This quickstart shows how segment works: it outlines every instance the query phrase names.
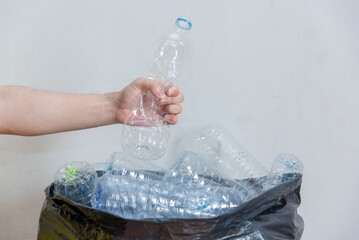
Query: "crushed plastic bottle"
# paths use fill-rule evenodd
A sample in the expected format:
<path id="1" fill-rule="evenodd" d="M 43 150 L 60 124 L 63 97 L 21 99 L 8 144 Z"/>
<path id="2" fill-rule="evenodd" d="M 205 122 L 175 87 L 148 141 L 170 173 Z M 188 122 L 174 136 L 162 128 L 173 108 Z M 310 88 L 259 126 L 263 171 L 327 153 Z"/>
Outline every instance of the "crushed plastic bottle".
<path id="1" fill-rule="evenodd" d="M 152 174 L 146 175 L 143 170 L 136 170 L 146 166 L 150 169 L 157 169 L 152 163 L 145 161 L 139 162 L 137 167 L 131 166 L 130 162 L 124 153 L 117 152 L 112 155 L 108 161 L 108 169 L 105 176 L 101 177 L 99 180 L 92 203 L 93 208 L 104 210 L 128 219 L 134 219 L 138 220 L 149 219 L 182 219 L 214 217 L 224 213 L 244 202 L 244 195 L 233 187 L 236 183 L 232 182 L 232 186 L 228 187 L 224 184 L 230 185 L 228 180 L 223 179 L 210 167 L 205 165 L 204 160 L 194 153 L 190 152 L 185 152 L 179 159 L 176 165 L 165 173 L 164 177 L 160 179 L 156 179 Z"/>
<path id="2" fill-rule="evenodd" d="M 267 172 L 263 166 L 232 136 L 223 128 L 219 126 L 210 126 L 204 128 L 185 138 L 180 149 L 190 150 L 198 155 L 202 158 L 201 168 L 207 167 L 210 171 L 205 174 L 213 177 L 216 176 L 217 180 L 215 181 L 224 182 L 226 186 L 230 186 L 240 191 L 245 195 L 245 200 L 249 200 L 257 196 L 263 191 L 264 177 Z M 199 174 L 203 174 L 200 170 Z"/>
<path id="3" fill-rule="evenodd" d="M 272 167 L 267 177 L 267 179 L 265 185 L 265 189 L 267 190 L 276 186 L 284 182 L 286 182 L 296 178 L 296 177 L 303 174 L 303 163 L 295 156 L 291 154 L 286 153 L 282 153 L 277 156 L 273 162 Z"/>
<path id="4" fill-rule="evenodd" d="M 126 219 L 150 221 L 165 221 L 179 219 L 213 218 L 229 212 L 258 196 L 263 192 L 293 179 L 297 179 L 303 172 L 303 164 L 298 158 L 290 154 L 280 154 L 274 161 L 268 176 L 265 176 L 265 169 L 224 129 L 211 127 L 203 129 L 191 136 L 190 140 L 186 139 L 185 150 L 171 168 L 166 171 L 149 161 L 136 158 L 123 152 L 116 152 L 112 154 L 106 163 L 97 163 L 98 169 L 101 176 L 98 180 L 96 172 L 90 165 L 84 162 L 75 162 L 67 164 L 58 170 L 55 177 L 54 186 L 56 192 L 70 200 L 86 205 L 90 205 L 94 208 L 108 212 Z"/>
<path id="5" fill-rule="evenodd" d="M 161 180 L 163 176 L 164 170 L 160 167 L 146 160 L 137 159 L 130 156 L 122 152 L 114 152 L 109 158 L 106 163 L 106 170 L 105 175 L 118 175 L 129 176 L 133 178 L 138 178 L 138 179 L 151 181 L 152 180 Z"/>
<path id="6" fill-rule="evenodd" d="M 193 199 L 188 201 L 192 203 L 187 207 L 194 210 L 193 214 L 199 217 L 212 217 L 217 215 L 232 207 L 237 206 L 244 201 L 244 195 L 235 189 L 238 184 L 232 180 L 223 178 L 220 172 L 204 159 L 194 153 L 186 150 L 179 158 L 175 165 L 166 172 L 163 178 L 163 181 L 175 185 L 184 185 L 190 189 L 198 189 L 187 196 Z"/>
<path id="7" fill-rule="evenodd" d="M 66 198 L 75 202 L 80 203 L 84 205 L 89 205 L 94 192 L 98 177 L 96 172 L 89 163 L 76 161 L 69 164 L 66 164 L 57 171 L 55 175 L 54 182 L 54 188 L 57 193 L 62 196 Z"/>
<path id="8" fill-rule="evenodd" d="M 156 99 L 150 92 L 142 94 L 138 104 L 136 104 L 124 123 L 121 143 L 124 152 L 136 158 L 151 160 L 156 160 L 163 156 L 166 149 L 170 133 L 170 128 L 166 123 L 164 117 L 165 113 L 161 111 Z M 157 80 L 161 82 L 162 88 L 166 91 L 178 75 L 179 70 L 187 51 L 188 46 L 187 41 L 187 36 L 192 26 L 191 21 L 181 17 L 176 20 L 174 29 L 161 40 L 156 47 L 151 65 L 151 72 L 149 78 Z"/>
<path id="9" fill-rule="evenodd" d="M 240 144 L 227 130 L 220 126 L 216 125 L 217 126 L 208 126 L 197 131 L 183 140 L 181 146 L 179 149 L 183 151 L 190 151 L 194 152 L 213 165 L 221 173 L 229 178 L 236 179 L 240 179 L 258 177 L 266 175 L 267 172 L 263 166 L 251 155 L 249 151 Z"/>
<path id="10" fill-rule="evenodd" d="M 216 169 L 195 153 L 190 151 L 186 151 L 180 155 L 178 160 L 173 167 L 172 167 L 164 174 L 163 181 L 173 184 L 186 184 L 191 186 L 196 185 L 211 185 L 215 183 L 215 181 L 220 182 L 221 180 L 220 173 Z"/>
<path id="11" fill-rule="evenodd" d="M 207 188 L 196 186 L 189 187 L 183 184 L 175 185 L 167 183 L 163 181 L 144 181 L 140 179 L 122 175 L 105 175 L 99 179 L 99 183 L 96 188 L 92 203 L 93 208 L 103 210 L 127 219 L 143 220 L 150 219 L 162 220 L 177 219 L 205 218 L 214 217 L 224 213 L 233 208 L 238 206 L 243 202 L 236 190 L 228 188 L 211 187 Z M 211 194 L 206 194 L 208 190 Z"/>

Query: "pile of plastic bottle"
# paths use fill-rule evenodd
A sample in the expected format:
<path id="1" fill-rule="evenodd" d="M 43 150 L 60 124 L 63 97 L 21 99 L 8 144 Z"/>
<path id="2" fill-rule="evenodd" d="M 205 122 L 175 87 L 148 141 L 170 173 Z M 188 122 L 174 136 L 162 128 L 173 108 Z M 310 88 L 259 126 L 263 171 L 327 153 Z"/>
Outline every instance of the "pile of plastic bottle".
<path id="1" fill-rule="evenodd" d="M 214 128 L 206 128 L 201 130 L 184 140 L 184 150 L 172 167 L 166 171 L 152 162 L 135 158 L 123 152 L 114 152 L 106 163 L 106 170 L 97 172 L 90 164 L 83 162 L 75 162 L 67 164 L 58 170 L 55 177 L 54 186 L 56 193 L 72 201 L 114 214 L 127 219 L 143 220 L 148 219 L 166 220 L 170 219 L 203 218 L 215 217 L 226 213 L 266 191 L 282 183 L 295 178 L 302 174 L 303 166 L 299 159 L 289 154 L 280 154 L 274 161 L 269 173 L 231 136 L 224 129 Z"/>
<path id="2" fill-rule="evenodd" d="M 147 160 L 155 160 L 162 157 L 167 147 L 170 127 L 166 124 L 156 98 L 151 93 L 144 93 L 125 121 L 122 138 L 122 152 L 114 152 L 106 163 L 105 171 L 99 171 L 86 162 L 75 162 L 67 164 L 58 170 L 55 176 L 54 185 L 55 192 L 69 200 L 128 219 L 142 220 L 147 219 L 165 220 L 172 219 L 205 218 L 215 217 L 228 212 L 268 190 L 284 182 L 288 181 L 302 174 L 303 168 L 302 164 L 295 156 L 288 154 L 281 154 L 275 159 L 269 172 L 264 169 L 259 162 L 228 133 L 224 129 L 211 127 L 202 129 L 183 140 L 183 144 L 178 148 L 180 153 L 174 165 L 167 171 Z M 151 65 L 151 72 L 149 77 L 160 81 L 164 90 L 168 88 L 178 75 L 178 71 L 187 52 L 188 44 L 187 35 L 192 26 L 191 21 L 185 18 L 178 18 L 173 29 L 161 40 L 156 48 Z"/>

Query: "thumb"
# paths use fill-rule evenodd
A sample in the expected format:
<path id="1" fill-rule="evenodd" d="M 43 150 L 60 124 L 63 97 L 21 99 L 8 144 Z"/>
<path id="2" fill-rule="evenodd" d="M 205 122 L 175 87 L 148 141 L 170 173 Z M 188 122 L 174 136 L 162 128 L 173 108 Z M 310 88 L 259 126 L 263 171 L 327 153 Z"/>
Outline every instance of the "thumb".
<path id="1" fill-rule="evenodd" d="M 136 89 L 142 92 L 145 91 L 150 91 L 152 94 L 158 98 L 162 99 L 162 98 L 166 97 L 165 93 L 162 88 L 161 84 L 157 81 L 152 79 L 148 79 L 142 77 L 135 79 L 132 84 L 135 88 Z"/>

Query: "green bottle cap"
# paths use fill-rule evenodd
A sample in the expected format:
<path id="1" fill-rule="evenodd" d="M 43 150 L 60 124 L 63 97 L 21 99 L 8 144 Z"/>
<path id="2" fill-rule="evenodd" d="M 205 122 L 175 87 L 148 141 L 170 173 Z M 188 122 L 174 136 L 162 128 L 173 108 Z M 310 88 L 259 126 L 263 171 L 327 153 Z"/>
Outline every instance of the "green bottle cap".
<path id="1" fill-rule="evenodd" d="M 80 172 L 78 168 L 74 166 L 70 165 L 69 165 L 65 168 L 66 170 L 64 174 L 64 179 L 65 181 L 70 183 L 74 183 L 77 178 L 77 176 L 78 176 Z"/>

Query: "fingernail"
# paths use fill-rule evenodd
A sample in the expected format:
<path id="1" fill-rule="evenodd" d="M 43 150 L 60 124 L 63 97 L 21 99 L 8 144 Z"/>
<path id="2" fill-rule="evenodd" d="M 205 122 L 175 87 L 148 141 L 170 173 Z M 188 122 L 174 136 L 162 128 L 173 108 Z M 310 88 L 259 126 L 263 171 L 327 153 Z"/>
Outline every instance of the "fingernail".
<path id="1" fill-rule="evenodd" d="M 165 96 L 165 94 L 162 89 L 157 89 L 156 93 L 157 91 L 157 96 L 160 98 L 164 98 Z"/>

